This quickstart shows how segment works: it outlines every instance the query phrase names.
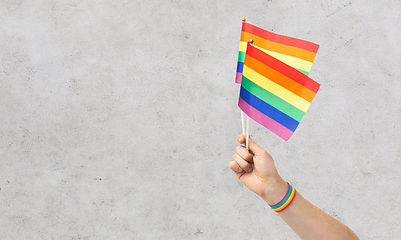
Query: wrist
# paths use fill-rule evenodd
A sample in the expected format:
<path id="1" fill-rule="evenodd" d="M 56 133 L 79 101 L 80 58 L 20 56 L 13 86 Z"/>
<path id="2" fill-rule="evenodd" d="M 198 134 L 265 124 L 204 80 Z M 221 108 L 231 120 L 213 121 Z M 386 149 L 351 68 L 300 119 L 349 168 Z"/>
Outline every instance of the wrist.
<path id="1" fill-rule="evenodd" d="M 262 197 L 266 203 L 270 205 L 274 205 L 276 204 L 283 199 L 283 197 L 287 194 L 289 187 L 288 183 L 283 180 L 284 179 L 281 179 L 274 181 L 266 187 L 264 195 Z"/>

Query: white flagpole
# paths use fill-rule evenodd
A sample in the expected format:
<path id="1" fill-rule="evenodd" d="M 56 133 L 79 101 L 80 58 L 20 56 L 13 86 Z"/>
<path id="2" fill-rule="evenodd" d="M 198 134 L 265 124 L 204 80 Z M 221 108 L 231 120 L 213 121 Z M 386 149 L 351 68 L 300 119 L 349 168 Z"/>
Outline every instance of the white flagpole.
<path id="1" fill-rule="evenodd" d="M 242 134 L 245 134 L 246 132 L 246 147 L 249 151 L 248 145 L 249 135 L 249 118 L 247 115 L 247 128 L 245 132 L 244 119 L 244 113 L 241 108 L 241 120 L 242 130 Z M 246 19 L 244 18 L 243 17 L 242 22 L 246 22 Z M 239 94 L 241 89 L 241 85 L 240 83 L 239 90 Z M 251 43 L 253 43 L 253 41 L 251 38 Z"/>
<path id="2" fill-rule="evenodd" d="M 246 147 L 248 151 L 249 149 L 249 143 L 248 145 L 249 141 L 249 117 L 247 114 L 247 122 L 246 137 Z M 249 39 L 251 40 L 249 41 L 252 46 L 253 46 L 253 41 L 254 43 L 253 39 Z"/>
<path id="3" fill-rule="evenodd" d="M 249 143 L 248 145 L 249 139 L 249 116 L 247 116 L 247 123 L 246 138 L 246 147 L 249 151 Z"/>
<path id="4" fill-rule="evenodd" d="M 242 130 L 242 134 L 245 134 L 244 118 L 244 111 L 243 113 L 242 109 L 240 109 L 241 111 L 241 118 Z M 240 88 L 239 91 L 240 93 L 241 85 L 240 83 L 239 88 Z"/>
<path id="5" fill-rule="evenodd" d="M 241 115 L 242 129 L 242 134 L 245 134 L 244 119 L 244 113 L 241 109 Z"/>
<path id="6" fill-rule="evenodd" d="M 241 108 L 241 118 L 242 130 L 242 134 L 245 134 L 244 117 L 244 113 Z M 241 86 L 241 82 L 239 85 L 239 93 L 240 95 Z M 244 18 L 243 17 L 242 22 L 246 22 L 246 19 Z"/>

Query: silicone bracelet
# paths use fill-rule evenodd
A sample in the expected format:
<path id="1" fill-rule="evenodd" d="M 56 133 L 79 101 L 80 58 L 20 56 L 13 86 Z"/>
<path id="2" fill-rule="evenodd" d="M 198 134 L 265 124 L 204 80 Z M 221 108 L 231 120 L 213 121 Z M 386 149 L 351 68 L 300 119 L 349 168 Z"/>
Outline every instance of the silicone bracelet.
<path id="1" fill-rule="evenodd" d="M 288 183 L 289 187 L 287 192 L 286 194 L 281 201 L 274 205 L 269 205 L 274 211 L 279 212 L 280 212 L 287 208 L 292 202 L 296 194 L 296 190 Z"/>

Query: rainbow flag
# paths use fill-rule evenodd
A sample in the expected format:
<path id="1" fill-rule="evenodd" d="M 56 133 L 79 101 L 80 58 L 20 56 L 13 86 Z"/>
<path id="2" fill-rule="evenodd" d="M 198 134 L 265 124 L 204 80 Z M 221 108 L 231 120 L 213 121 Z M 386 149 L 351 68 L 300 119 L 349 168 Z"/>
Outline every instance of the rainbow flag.
<path id="1" fill-rule="evenodd" d="M 254 46 L 248 43 L 246 47 L 246 53 L 244 57 L 244 62 L 239 101 L 238 105 L 249 117 L 270 130 L 286 141 L 291 137 L 319 89 L 320 84 L 316 82 L 301 72 L 273 57 Z"/>
<path id="2" fill-rule="evenodd" d="M 310 71 L 318 49 L 319 45 L 306 41 L 286 36 L 276 34 L 265 30 L 248 23 L 243 22 L 241 34 L 236 79 L 235 83 L 240 83 L 242 78 L 243 68 L 247 44 L 252 38 L 253 42 L 253 46 L 261 50 L 285 63 L 308 76 Z"/>

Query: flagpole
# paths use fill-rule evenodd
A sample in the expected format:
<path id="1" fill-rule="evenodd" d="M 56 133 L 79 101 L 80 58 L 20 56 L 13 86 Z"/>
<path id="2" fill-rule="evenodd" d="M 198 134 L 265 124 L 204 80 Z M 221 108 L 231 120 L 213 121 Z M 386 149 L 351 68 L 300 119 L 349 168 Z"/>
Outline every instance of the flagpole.
<path id="1" fill-rule="evenodd" d="M 246 138 L 246 147 L 249 151 L 249 143 L 248 145 L 249 139 L 249 117 L 247 114 L 247 123 Z M 253 43 L 254 41 L 255 40 L 251 39 L 250 38 L 249 42 L 253 47 Z"/>
<path id="2" fill-rule="evenodd" d="M 243 113 L 242 109 L 240 109 L 241 111 L 241 118 L 242 130 L 242 134 L 245 134 L 244 117 L 244 111 Z M 241 89 L 241 84 L 240 87 Z"/>
<path id="3" fill-rule="evenodd" d="M 247 116 L 247 123 L 246 138 L 246 146 L 247 150 L 249 150 L 249 146 L 248 141 L 249 143 L 249 116 Z"/>
<path id="4" fill-rule="evenodd" d="M 242 132 L 243 136 L 245 133 L 244 118 L 244 113 L 241 108 L 241 116 Z M 239 84 L 239 94 L 241 89 L 241 84 Z M 246 19 L 244 18 L 243 17 L 242 22 L 246 22 Z"/>

